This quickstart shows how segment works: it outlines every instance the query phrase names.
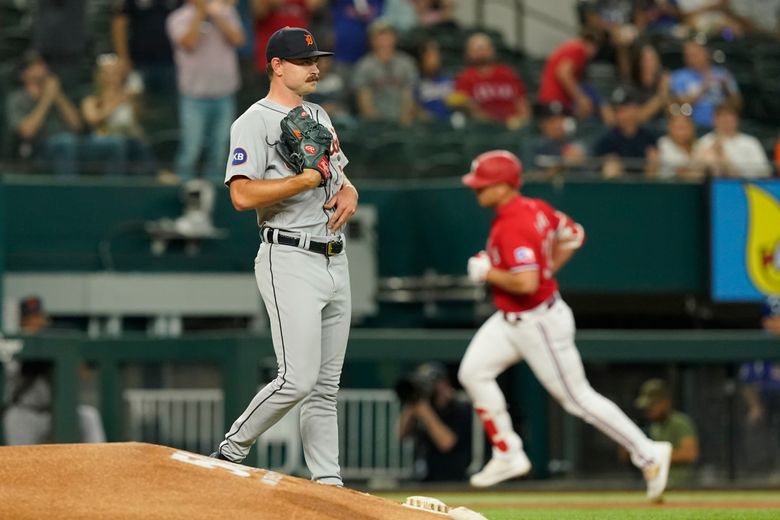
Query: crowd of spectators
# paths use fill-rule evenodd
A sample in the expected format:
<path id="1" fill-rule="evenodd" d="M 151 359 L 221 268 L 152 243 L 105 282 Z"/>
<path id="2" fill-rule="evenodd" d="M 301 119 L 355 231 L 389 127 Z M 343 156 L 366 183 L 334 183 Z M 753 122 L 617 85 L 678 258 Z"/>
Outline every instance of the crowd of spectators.
<path id="1" fill-rule="evenodd" d="M 408 126 L 413 123 L 414 117 L 413 91 L 418 79 L 417 67 L 412 58 L 397 49 L 397 36 L 392 26 L 381 21 L 376 21 L 369 28 L 370 51 L 356 62 L 352 76 L 353 86 L 356 97 L 359 116 L 368 121 L 384 121 Z"/>
<path id="2" fill-rule="evenodd" d="M 177 75 L 177 84 L 179 95 L 179 121 L 181 134 L 176 162 L 176 172 L 180 179 L 186 181 L 196 177 L 198 160 L 204 147 L 208 147 L 206 165 L 203 176 L 220 183 L 223 179 L 231 125 L 236 116 L 235 94 L 240 86 L 240 72 L 236 49 L 244 43 L 245 37 L 238 13 L 232 0 L 189 0 L 186 4 L 172 12 L 166 19 L 167 33 L 173 46 Z"/>
<path id="3" fill-rule="evenodd" d="M 496 32 L 460 28 L 454 20 L 454 1 L 450 0 L 120 0 L 105 28 L 112 43 L 84 68 L 94 79 L 92 85 L 78 79 L 79 66 L 89 54 L 90 35 L 83 1 L 54 2 L 51 9 L 39 10 L 31 29 L 30 50 L 21 56 L 15 69 L 16 89 L 7 97 L 5 114 L 6 156 L 31 170 L 73 176 L 80 174 L 151 176 L 184 181 L 198 176 L 219 182 L 227 155 L 228 125 L 261 92 L 266 73 L 264 47 L 270 34 L 284 26 L 308 26 L 336 57 L 320 61 L 320 85 L 310 100 L 327 106 L 341 132 L 372 123 L 402 129 L 435 124 L 442 131 L 463 132 L 462 141 L 469 140 L 468 128 L 479 127 L 511 139 L 515 132 L 516 151 L 529 169 L 546 174 L 598 172 L 605 178 L 634 177 L 698 180 L 707 176 L 766 177 L 776 169 L 767 155 L 774 144 L 738 130 L 745 98 L 737 76 L 710 43 L 758 37 L 780 49 L 778 18 L 780 2 L 743 2 L 736 0 L 581 0 L 576 4 L 582 26 L 540 63 L 508 49 Z M 166 117 L 168 141 L 175 130 L 176 157 L 160 157 L 160 133 L 147 130 Z M 52 37 L 64 23 L 73 37 L 64 42 Z M 608 72 L 606 83 L 592 77 L 592 65 Z M 679 62 L 668 62 L 669 48 L 679 50 Z M 352 148 L 361 146 L 358 129 Z"/>

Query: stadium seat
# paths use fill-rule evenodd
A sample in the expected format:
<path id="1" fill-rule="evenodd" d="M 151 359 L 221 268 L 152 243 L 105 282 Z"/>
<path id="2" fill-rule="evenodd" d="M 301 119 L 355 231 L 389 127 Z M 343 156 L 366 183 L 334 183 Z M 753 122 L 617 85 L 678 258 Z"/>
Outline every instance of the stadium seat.
<path id="1" fill-rule="evenodd" d="M 416 176 L 421 178 L 452 177 L 462 175 L 468 171 L 469 161 L 464 155 L 456 151 L 452 152 L 445 152 L 435 153 L 423 158 L 418 158 L 414 166 L 414 172 Z"/>
<path id="2" fill-rule="evenodd" d="M 426 35 L 436 40 L 439 44 L 441 48 L 454 49 L 461 51 L 464 49 L 465 43 L 470 33 L 453 24 L 440 24 L 429 28 Z"/>
<path id="3" fill-rule="evenodd" d="M 589 65 L 586 72 L 587 83 L 594 87 L 597 92 L 604 98 L 609 98 L 612 92 L 619 85 L 619 79 L 617 73 L 616 68 L 613 64 L 604 62 L 596 62 Z"/>
<path id="4" fill-rule="evenodd" d="M 352 129 L 338 129 L 338 135 L 341 147 L 348 158 L 350 162 L 347 171 L 347 175 L 351 178 L 359 178 L 365 176 L 366 165 L 368 162 L 368 156 L 366 148 L 363 144 L 360 133 Z"/>
<path id="5" fill-rule="evenodd" d="M 465 146 L 465 151 L 469 159 L 473 158 L 484 152 L 495 149 L 505 149 L 520 155 L 522 154 L 521 145 L 522 140 L 528 138 L 529 132 L 526 128 L 516 131 L 509 131 L 500 126 L 492 125 L 476 124 L 472 127 L 469 126 Z"/>
<path id="6" fill-rule="evenodd" d="M 421 177 L 437 177 L 449 175 L 456 175 L 467 166 L 470 159 L 464 154 L 464 142 L 466 135 L 465 131 L 453 129 L 447 122 L 436 122 L 420 127 L 419 131 L 409 137 L 409 147 L 415 160 L 414 172 Z"/>
<path id="7" fill-rule="evenodd" d="M 583 121 L 578 121 L 575 133 L 575 138 L 582 143 L 585 147 L 589 156 L 593 156 L 593 150 L 596 143 L 605 132 L 606 128 L 600 120 L 593 118 Z"/>
<path id="8" fill-rule="evenodd" d="M 0 0 L 0 28 L 5 35 L 7 31 L 29 31 L 30 18 L 28 13 L 24 7 L 18 5 L 14 2 L 10 0 Z"/>
<path id="9" fill-rule="evenodd" d="M 682 48 L 679 42 L 673 41 L 664 41 L 658 45 L 658 52 L 662 63 L 665 69 L 672 71 L 684 67 L 683 59 Z"/>
<path id="10" fill-rule="evenodd" d="M 539 58 L 526 56 L 518 65 L 519 70 L 527 91 L 531 97 L 535 96 L 537 92 L 546 60 L 545 58 Z"/>
<path id="11" fill-rule="evenodd" d="M 411 153 L 410 144 L 406 138 L 395 136 L 389 136 L 365 143 L 365 152 L 367 160 L 364 166 L 366 177 L 385 179 L 401 179 L 414 177 L 414 166 L 416 162 L 425 158 L 416 157 Z"/>
<path id="12" fill-rule="evenodd" d="M 780 46 L 775 40 L 770 43 L 758 43 L 753 46 L 751 50 L 756 62 L 776 63 L 780 62 Z"/>
<path id="13" fill-rule="evenodd" d="M 115 2 L 112 0 L 91 0 L 89 3 L 89 12 L 88 21 L 91 38 L 90 44 L 94 55 L 113 51 L 113 46 L 111 32 L 111 21 L 114 15 Z"/>
<path id="14" fill-rule="evenodd" d="M 442 71 L 446 74 L 456 76 L 465 66 L 465 62 L 462 49 L 447 49 L 441 48 L 441 55 Z"/>
<path id="15" fill-rule="evenodd" d="M 166 166 L 171 167 L 174 163 L 178 147 L 180 134 L 178 129 L 160 130 L 148 134 L 148 140 L 156 158 L 161 166 Z"/>

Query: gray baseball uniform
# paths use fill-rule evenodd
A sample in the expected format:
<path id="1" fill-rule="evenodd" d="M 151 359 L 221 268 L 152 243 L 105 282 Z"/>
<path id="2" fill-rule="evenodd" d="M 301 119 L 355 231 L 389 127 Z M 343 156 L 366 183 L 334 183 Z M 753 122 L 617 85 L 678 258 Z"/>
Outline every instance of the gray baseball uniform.
<path id="1" fill-rule="evenodd" d="M 322 207 L 340 188 L 344 179 L 343 169 L 348 161 L 341 150 L 329 117 L 320 106 L 304 101 L 303 106 L 311 116 L 329 129 L 334 135 L 331 151 L 331 176 L 325 186 L 305 191 L 271 206 L 257 210 L 262 242 L 255 260 L 256 280 L 269 315 L 273 343 L 278 365 L 277 377 L 260 390 L 227 433 L 218 450 L 224 458 L 237 462 L 243 460 L 258 436 L 274 424 L 298 402 L 302 401 L 300 426 L 305 458 L 313 479 L 330 484 L 341 484 L 340 469 L 338 462 L 338 432 L 336 400 L 351 320 L 351 300 L 347 258 L 343 251 L 336 253 L 326 245 L 344 241 L 343 233 L 328 231 L 327 224 L 334 210 L 326 210 Z M 254 179 L 279 179 L 295 175 L 286 165 L 273 145 L 281 137 L 280 122 L 290 109 L 263 98 L 253 105 L 233 123 L 231 130 L 231 157 L 227 165 L 226 183 L 238 176 Z M 298 245 L 284 245 L 292 240 Z"/>

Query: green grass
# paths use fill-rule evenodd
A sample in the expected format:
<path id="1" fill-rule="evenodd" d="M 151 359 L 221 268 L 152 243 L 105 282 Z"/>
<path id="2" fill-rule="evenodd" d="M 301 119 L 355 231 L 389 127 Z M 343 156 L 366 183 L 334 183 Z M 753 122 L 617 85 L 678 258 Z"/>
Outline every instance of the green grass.
<path id="1" fill-rule="evenodd" d="M 491 520 L 636 520 L 768 520 L 776 520 L 780 512 L 776 510 L 741 509 L 720 510 L 706 509 L 666 509 L 652 510 L 630 509 L 607 509 L 527 510 L 513 510 L 486 509 L 478 511 Z"/>
<path id="2" fill-rule="evenodd" d="M 452 506 L 464 505 L 482 513 L 490 520 L 585 520 L 589 519 L 608 520 L 658 519 L 667 520 L 711 519 L 716 520 L 767 520 L 780 518 L 780 491 L 711 491 L 669 492 L 663 505 L 649 505 L 644 499 L 643 492 L 526 492 L 522 491 L 443 493 L 423 491 L 418 492 L 411 491 L 403 493 L 384 493 L 379 495 L 401 503 L 407 496 L 418 494 L 437 498 Z"/>

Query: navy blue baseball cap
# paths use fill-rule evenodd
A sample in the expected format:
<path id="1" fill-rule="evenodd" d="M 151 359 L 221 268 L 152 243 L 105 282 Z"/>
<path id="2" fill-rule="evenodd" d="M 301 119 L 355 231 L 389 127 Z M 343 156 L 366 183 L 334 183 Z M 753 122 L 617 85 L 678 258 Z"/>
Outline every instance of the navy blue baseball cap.
<path id="1" fill-rule="evenodd" d="M 272 58 L 295 59 L 299 59 L 323 56 L 332 56 L 333 52 L 320 51 L 312 34 L 307 29 L 296 27 L 286 27 L 276 31 L 269 40 L 266 49 L 266 59 L 270 62 Z"/>

